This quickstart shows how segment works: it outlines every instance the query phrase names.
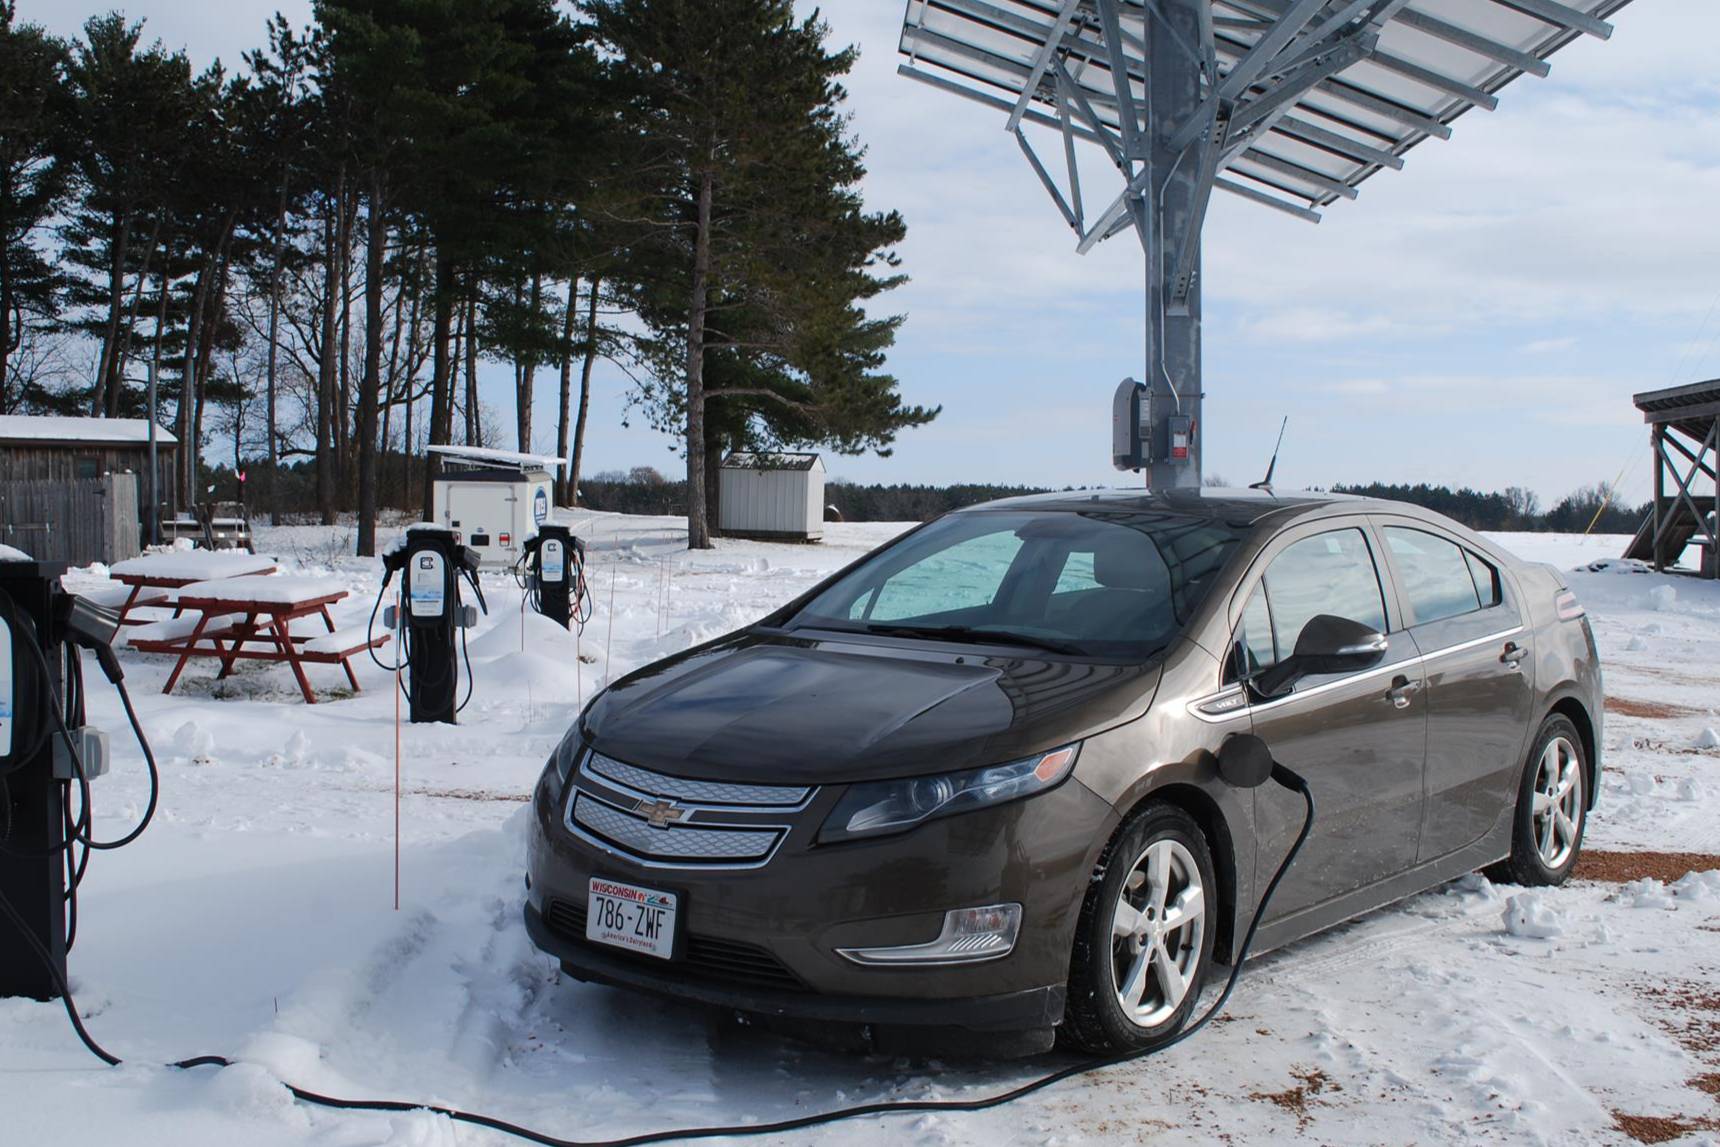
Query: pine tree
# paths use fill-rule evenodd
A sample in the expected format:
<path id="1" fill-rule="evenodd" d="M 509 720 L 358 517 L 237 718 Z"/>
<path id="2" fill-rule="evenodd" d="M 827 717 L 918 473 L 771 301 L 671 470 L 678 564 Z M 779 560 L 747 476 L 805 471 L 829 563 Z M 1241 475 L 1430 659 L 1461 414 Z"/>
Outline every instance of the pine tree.
<path id="1" fill-rule="evenodd" d="M 0 0 L 0 133 L 0 415 L 8 412 L 28 397 L 20 380 L 15 386 L 12 358 L 21 348 L 31 316 L 39 322 L 51 313 L 57 279 L 51 265 L 37 246 L 64 199 L 67 188 L 66 170 L 57 153 L 68 107 L 64 76 L 67 48 L 36 25 L 17 25 L 14 0 Z"/>
<path id="2" fill-rule="evenodd" d="M 69 163 L 77 198 L 61 231 L 64 258 L 75 273 L 67 297 L 78 316 L 67 325 L 96 338 L 100 350 L 91 396 L 92 411 L 111 416 L 136 403 L 125 395 L 125 363 L 136 335 L 140 308 L 167 222 L 167 194 L 187 150 L 193 146 L 193 77 L 188 59 L 181 53 L 169 54 L 159 43 L 141 48 L 142 27 L 114 13 L 88 20 L 83 40 L 74 47 L 68 67 L 72 105 L 66 136 Z"/>
<path id="3" fill-rule="evenodd" d="M 748 425 L 746 414 L 713 406 L 745 400 L 797 430 L 792 436 L 848 447 L 887 444 L 897 429 L 929 421 L 938 411 L 900 407 L 892 380 L 875 372 L 900 320 L 868 321 L 857 304 L 899 283 L 890 249 L 906 231 L 898 215 L 865 215 L 856 188 L 863 174 L 860 149 L 847 137 L 840 80 L 855 62 L 853 50 L 826 52 L 827 27 L 815 16 L 797 21 L 791 0 L 593 0 L 588 6 L 594 36 L 605 50 L 611 85 L 635 144 L 622 169 L 639 235 L 629 248 L 622 290 L 651 333 L 641 347 L 654 384 L 642 397 L 657 423 L 681 428 L 686 446 L 689 547 L 709 547 L 708 501 L 713 428 Z M 893 273 L 874 275 L 875 260 Z"/>

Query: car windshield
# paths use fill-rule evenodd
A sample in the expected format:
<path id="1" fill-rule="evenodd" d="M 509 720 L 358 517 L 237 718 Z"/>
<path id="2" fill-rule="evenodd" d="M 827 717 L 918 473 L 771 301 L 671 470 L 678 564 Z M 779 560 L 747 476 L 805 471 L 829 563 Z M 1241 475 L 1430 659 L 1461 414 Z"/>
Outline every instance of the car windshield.
<path id="1" fill-rule="evenodd" d="M 788 626 L 912 636 L 918 634 L 974 642 L 1016 643 L 1063 654 L 1140 660 L 1167 646 L 1211 587 L 1232 548 L 1246 535 L 1248 528 L 1209 518 L 1168 512 L 970 511 L 947 516 L 879 551 L 811 599 L 784 623 Z"/>

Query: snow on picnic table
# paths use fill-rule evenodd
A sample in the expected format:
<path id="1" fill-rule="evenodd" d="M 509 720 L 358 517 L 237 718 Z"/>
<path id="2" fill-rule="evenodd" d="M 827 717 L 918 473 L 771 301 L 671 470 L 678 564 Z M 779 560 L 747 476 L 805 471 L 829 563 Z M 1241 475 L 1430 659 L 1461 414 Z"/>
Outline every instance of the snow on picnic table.
<path id="1" fill-rule="evenodd" d="M 201 580 L 263 574 L 277 567 L 275 560 L 265 555 L 233 551 L 216 552 L 193 549 L 174 549 L 165 552 L 146 554 L 114 563 L 110 571 L 114 576 L 169 580 Z"/>
<path id="2" fill-rule="evenodd" d="M 279 1080 L 347 1096 L 434 1100 L 484 1111 L 566 1137 L 606 1137 L 670 1126 L 781 1118 L 860 1101 L 987 1094 L 1067 1061 L 985 1066 L 837 1055 L 782 1040 L 685 1005 L 572 982 L 530 945 L 519 919 L 526 799 L 547 755 L 589 695 L 609 677 L 749 622 L 906 527 L 892 524 L 830 524 L 822 546 L 721 541 L 713 552 L 686 553 L 681 520 L 577 513 L 562 516 L 588 544 L 597 617 L 579 637 L 526 612 L 507 573 L 483 575 L 490 611 L 470 637 L 477 689 L 458 726 L 404 727 L 401 911 L 393 911 L 394 700 L 389 672 L 365 658 L 357 662 L 363 692 L 350 697 L 337 667 L 309 670 L 326 703 L 307 710 L 286 668 L 248 661 L 227 680 L 194 666 L 172 696 L 158 695 L 170 660 L 125 653 L 127 680 L 164 769 L 159 820 L 134 847 L 94 858 L 82 893 L 72 981 L 95 1036 L 133 1064 L 104 1070 L 76 1044 L 57 1005 L 0 1000 L 0 1143 L 501 1144 L 502 1137 L 425 1114 L 343 1114 L 293 1104 Z M 770 1140 L 825 1145 L 906 1144 L 1630 1142 L 1623 1128 L 1712 1125 L 1720 992 L 1720 877 L 1705 873 L 1671 885 L 1583 883 L 1534 894 L 1469 877 L 1255 961 L 1221 1023 L 1166 1054 L 1059 1086 L 990 1113 L 847 1123 Z M 1720 720 L 1720 586 L 1613 566 L 1566 576 L 1593 615 L 1611 698 L 1602 801 L 1589 827 L 1590 847 L 1720 852 L 1720 754 L 1696 747 Z M 341 629 L 365 626 L 381 578 L 379 561 L 352 558 L 350 529 L 259 528 L 258 548 L 289 570 L 353 592 L 331 609 Z M 116 769 L 96 784 L 96 831 L 113 838 L 135 821 L 147 791 L 113 691 L 90 677 L 91 720 L 111 733 Z M 1616 557 L 1626 539 L 1501 534 L 1504 546 L 1567 571 Z M 146 1065 L 208 1051 L 236 1055 L 240 1067 L 179 1073 Z M 1621 1124 L 1617 1114 L 1682 1122 Z"/>
<path id="3" fill-rule="evenodd" d="M 195 582 L 180 588 L 177 592 L 178 601 L 209 601 L 227 603 L 251 603 L 292 606 L 336 594 L 347 595 L 350 591 L 335 578 L 300 575 L 278 575 L 265 577 L 247 576 Z"/>

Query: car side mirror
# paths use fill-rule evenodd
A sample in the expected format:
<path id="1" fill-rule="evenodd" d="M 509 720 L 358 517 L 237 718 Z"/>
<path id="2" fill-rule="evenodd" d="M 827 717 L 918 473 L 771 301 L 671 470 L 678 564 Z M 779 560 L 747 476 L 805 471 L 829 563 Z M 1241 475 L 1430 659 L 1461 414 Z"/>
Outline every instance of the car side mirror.
<path id="1" fill-rule="evenodd" d="M 1285 695 L 1303 676 L 1348 672 L 1369 668 L 1382 660 L 1388 649 L 1388 637 L 1363 623 L 1334 615 L 1317 615 L 1308 621 L 1299 635 L 1293 654 L 1256 676 L 1251 683 L 1253 690 L 1265 699 Z"/>

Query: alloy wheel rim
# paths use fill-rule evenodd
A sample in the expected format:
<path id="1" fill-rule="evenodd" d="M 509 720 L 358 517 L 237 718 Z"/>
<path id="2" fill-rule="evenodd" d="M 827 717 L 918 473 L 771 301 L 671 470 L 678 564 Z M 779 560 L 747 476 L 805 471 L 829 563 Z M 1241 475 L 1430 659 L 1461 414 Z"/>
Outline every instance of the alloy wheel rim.
<path id="1" fill-rule="evenodd" d="M 1534 786 L 1532 819 L 1537 851 L 1544 865 L 1550 869 L 1558 869 L 1568 862 L 1576 847 L 1583 818 L 1583 800 L 1580 759 L 1572 743 L 1560 735 L 1550 741 L 1539 758 Z"/>
<path id="2" fill-rule="evenodd" d="M 1200 960 L 1206 922 L 1206 892 L 1198 865 L 1189 849 L 1172 838 L 1150 843 L 1134 862 L 1120 888 L 1111 921 L 1113 989 L 1124 1014 L 1138 1026 L 1149 1028 L 1163 1024 L 1179 1009 L 1194 982 Z"/>

